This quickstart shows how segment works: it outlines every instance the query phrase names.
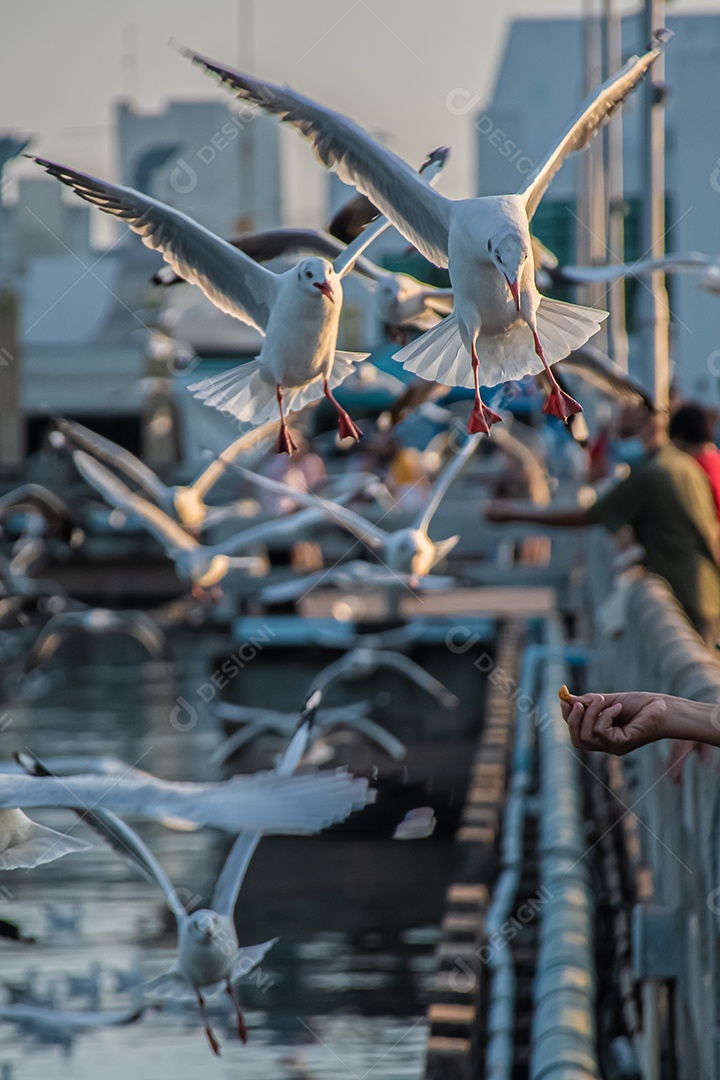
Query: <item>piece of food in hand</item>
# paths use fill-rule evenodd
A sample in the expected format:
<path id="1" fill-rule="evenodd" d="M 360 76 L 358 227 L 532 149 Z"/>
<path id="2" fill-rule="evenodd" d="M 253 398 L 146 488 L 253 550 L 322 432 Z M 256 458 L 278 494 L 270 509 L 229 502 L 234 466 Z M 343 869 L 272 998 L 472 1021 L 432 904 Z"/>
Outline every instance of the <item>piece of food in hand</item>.
<path id="1" fill-rule="evenodd" d="M 562 701 L 570 704 L 572 700 L 572 696 L 567 686 L 564 683 L 560 688 L 558 692 L 558 698 Z"/>

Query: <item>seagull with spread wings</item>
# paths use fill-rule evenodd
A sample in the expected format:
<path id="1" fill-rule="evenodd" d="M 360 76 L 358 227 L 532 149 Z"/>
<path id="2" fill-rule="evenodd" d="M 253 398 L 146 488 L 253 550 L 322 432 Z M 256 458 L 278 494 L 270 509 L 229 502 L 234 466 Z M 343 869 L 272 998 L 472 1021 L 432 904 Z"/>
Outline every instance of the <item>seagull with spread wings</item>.
<path id="1" fill-rule="evenodd" d="M 221 702 L 216 706 L 215 713 L 226 725 L 238 725 L 241 729 L 228 736 L 213 753 L 210 759 L 212 764 L 225 764 L 258 735 L 269 733 L 289 738 L 297 728 L 297 712 L 286 712 L 275 709 L 236 705 L 228 702 Z M 353 730 L 379 747 L 395 760 L 403 760 L 407 751 L 403 744 L 368 715 L 373 705 L 371 701 L 361 701 L 342 706 L 318 709 L 314 722 L 315 731 L 320 735 L 338 727 Z"/>
<path id="2" fill-rule="evenodd" d="M 241 73 L 191 51 L 181 51 L 239 97 L 299 129 L 312 143 L 321 161 L 371 199 L 392 224 L 432 262 L 449 270 L 455 301 L 454 313 L 396 355 L 406 368 L 427 379 L 449 385 L 463 385 L 475 388 L 475 403 L 467 431 L 486 433 L 500 417 L 481 402 L 479 382 L 490 385 L 546 370 L 552 387 L 544 411 L 565 419 L 582 408 L 559 387 L 549 367 L 593 336 L 607 313 L 542 297 L 536 287 L 529 225 L 554 175 L 568 156 L 581 148 L 635 87 L 664 47 L 660 42 L 641 57 L 634 57 L 586 102 L 543 162 L 530 174 L 518 194 L 456 200 L 445 198 L 424 184 L 404 161 L 374 140 L 354 122 L 286 87 L 274 85 Z"/>
<path id="3" fill-rule="evenodd" d="M 672 253 L 656 258 L 646 258 L 630 264 L 612 264 L 596 266 L 560 265 L 548 272 L 553 283 L 564 284 L 598 284 L 610 283 L 622 277 L 642 277 L 658 271 L 667 274 L 698 274 L 697 287 L 714 295 L 720 295 L 720 256 L 712 256 L 697 252 L 686 252 L 682 253 Z"/>
<path id="4" fill-rule="evenodd" d="M 426 504 L 410 527 L 387 531 L 371 523 L 361 515 L 313 493 L 297 491 L 285 483 L 257 474 L 237 464 L 233 467 L 258 486 L 292 497 L 298 504 L 324 512 L 328 520 L 349 531 L 379 557 L 390 571 L 419 578 L 424 576 L 456 546 L 459 536 L 436 541 L 431 540 L 428 534 L 429 527 L 449 487 L 474 453 L 482 435 L 468 435 L 461 449 L 455 453 L 436 479 Z"/>
<path id="5" fill-rule="evenodd" d="M 216 882 L 209 907 L 188 912 L 166 872 L 141 839 L 125 822 L 107 809 L 99 809 L 94 802 L 91 809 L 77 810 L 79 816 L 115 850 L 132 861 L 149 879 L 159 885 L 176 920 L 178 932 L 178 955 L 170 971 L 142 987 L 145 995 L 174 1000 L 196 1000 L 205 1028 L 207 1039 L 214 1054 L 220 1057 L 220 1046 L 210 1025 L 204 996 L 223 985 L 236 1011 L 238 1035 L 243 1042 L 247 1042 L 247 1029 L 235 987 L 236 982 L 260 963 L 277 938 L 255 946 L 240 947 L 234 923 L 234 911 L 241 886 L 253 855 L 264 833 L 259 829 L 239 833 Z M 294 733 L 272 772 L 265 775 L 279 782 L 290 782 L 311 739 L 321 694 L 316 692 L 307 699 L 294 725 Z M 17 759 L 32 776 L 55 780 L 50 771 L 33 755 L 24 753 Z M 332 774 L 311 772 L 300 779 L 305 783 L 326 783 L 321 778 Z M 361 795 L 346 812 L 365 806 L 366 799 Z"/>
<path id="6" fill-rule="evenodd" d="M 325 396 L 336 407 L 341 437 L 359 439 L 362 434 L 332 393 L 367 355 L 336 350 L 343 296 L 342 279 L 352 270 L 356 258 L 390 223 L 381 217 L 332 262 L 313 255 L 281 274 L 274 274 L 184 214 L 133 189 L 111 184 L 37 156 L 37 163 L 87 201 L 126 222 L 150 248 L 160 251 L 167 262 L 185 279 L 197 285 L 219 309 L 261 330 L 266 335 L 258 359 L 190 386 L 199 399 L 238 420 L 258 426 L 279 412 L 280 427 L 276 448 L 278 453 L 292 453 L 296 447 L 285 421 L 285 413 L 299 410 Z M 427 173 L 431 180 L 437 170 L 431 167 Z"/>
<path id="7" fill-rule="evenodd" d="M 241 556 L 236 553 L 264 544 L 275 545 L 282 541 L 291 543 L 303 537 L 309 529 L 327 521 L 327 512 L 317 507 L 252 526 L 213 545 L 203 545 L 174 519 L 153 503 L 134 492 L 98 460 L 81 450 L 75 450 L 72 457 L 82 476 L 99 492 L 108 503 L 125 513 L 137 517 L 148 531 L 158 540 L 174 563 L 178 576 L 203 589 L 208 589 L 222 580 L 233 570 L 256 576 L 264 573 L 267 568 L 265 560 L 257 556 Z M 352 499 L 358 492 L 359 483 L 366 487 L 369 478 L 362 476 L 357 486 L 350 486 L 338 499 L 339 504 Z"/>
<path id="8" fill-rule="evenodd" d="M 354 196 L 338 211 L 326 231 L 300 228 L 280 228 L 242 234 L 228 241 L 260 264 L 281 258 L 319 256 L 332 262 L 341 256 L 346 246 L 358 239 L 364 229 L 377 219 L 381 212 L 363 196 Z M 407 274 L 386 270 L 364 255 L 355 262 L 355 271 L 372 286 L 375 312 L 387 331 L 395 340 L 405 338 L 409 332 L 422 332 L 436 325 L 452 308 L 453 298 L 452 289 L 433 286 L 418 280 Z M 169 286 L 184 281 L 166 265 L 154 275 L 152 283 Z M 419 170 L 422 175 L 432 164 L 443 167 L 449 155 L 449 149 L 444 147 L 433 152 Z"/>
<path id="9" fill-rule="evenodd" d="M 194 530 L 209 527 L 233 515 L 234 507 L 209 506 L 205 500 L 210 490 L 219 482 L 232 461 L 245 452 L 261 449 L 264 440 L 274 435 L 279 425 L 278 421 L 270 421 L 243 434 L 212 461 L 190 485 L 167 486 L 151 469 L 134 454 L 110 440 L 76 422 L 61 418 L 55 421 L 58 430 L 67 444 L 85 451 L 105 464 L 123 473 L 166 513 L 179 520 L 184 527 Z"/>

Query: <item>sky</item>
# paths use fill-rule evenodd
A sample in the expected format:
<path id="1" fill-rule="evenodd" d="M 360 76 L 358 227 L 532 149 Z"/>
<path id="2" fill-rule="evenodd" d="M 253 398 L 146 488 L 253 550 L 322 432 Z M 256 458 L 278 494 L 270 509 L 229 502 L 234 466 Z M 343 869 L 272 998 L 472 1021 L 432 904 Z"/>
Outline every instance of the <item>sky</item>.
<path id="1" fill-rule="evenodd" d="M 172 37 L 219 60 L 277 82 L 284 82 L 351 116 L 410 162 L 419 161 L 435 145 L 451 145 L 453 155 L 441 185 L 449 196 L 461 197 L 472 193 L 473 153 L 471 115 L 453 115 L 445 102 L 457 90 L 485 102 L 489 96 L 510 21 L 518 16 L 579 15 L 589 0 L 446 0 L 293 0 L 61 0 L 0 0 L 0 128 L 35 133 L 34 151 L 111 180 L 118 178 L 112 134 L 112 102 L 125 95 L 140 109 L 157 109 L 167 98 L 221 98 L 227 95 L 167 44 Z M 313 156 L 293 132 L 282 133 L 293 191 L 294 219 L 302 209 L 303 158 Z M 674 13 L 720 9 L 720 0 L 675 0 L 668 6 Z M 13 170 L 30 172 L 35 167 L 22 161 Z M 619 1 L 620 10 L 629 13 L 636 7 Z"/>

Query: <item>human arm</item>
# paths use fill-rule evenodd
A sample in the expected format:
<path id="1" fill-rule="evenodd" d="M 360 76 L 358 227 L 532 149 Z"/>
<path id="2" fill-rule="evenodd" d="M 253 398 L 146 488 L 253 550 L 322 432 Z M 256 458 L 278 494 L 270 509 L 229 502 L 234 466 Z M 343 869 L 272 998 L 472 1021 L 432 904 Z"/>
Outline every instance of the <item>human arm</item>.
<path id="1" fill-rule="evenodd" d="M 569 695 L 567 700 L 560 700 L 563 716 L 567 723 L 573 745 L 579 749 L 604 751 L 618 755 L 623 755 L 648 743 L 666 738 L 710 745 L 720 746 L 720 707 L 714 703 L 696 702 L 673 696 L 643 692 L 629 692 L 606 694 L 591 693 L 579 696 Z"/>
<path id="2" fill-rule="evenodd" d="M 539 507 L 529 504 L 518 503 L 510 500 L 499 499 L 491 501 L 485 508 L 486 520 L 493 523 L 523 523 L 544 525 L 552 527 L 585 527 L 594 523 L 590 509 L 582 507 L 555 508 L 549 507 Z"/>

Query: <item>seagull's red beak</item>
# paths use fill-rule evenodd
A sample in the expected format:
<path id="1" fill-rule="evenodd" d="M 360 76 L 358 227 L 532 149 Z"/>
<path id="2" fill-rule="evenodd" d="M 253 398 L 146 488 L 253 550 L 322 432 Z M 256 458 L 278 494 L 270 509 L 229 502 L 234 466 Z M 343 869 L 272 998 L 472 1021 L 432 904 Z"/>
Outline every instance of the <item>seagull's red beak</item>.
<path id="1" fill-rule="evenodd" d="M 334 297 L 330 283 L 326 280 L 321 283 L 313 282 L 314 286 L 326 297 L 332 302 L 334 303 Z"/>
<path id="2" fill-rule="evenodd" d="M 507 283 L 513 298 L 517 312 L 520 313 L 520 305 L 519 286 L 517 278 L 513 282 L 505 275 Z"/>

